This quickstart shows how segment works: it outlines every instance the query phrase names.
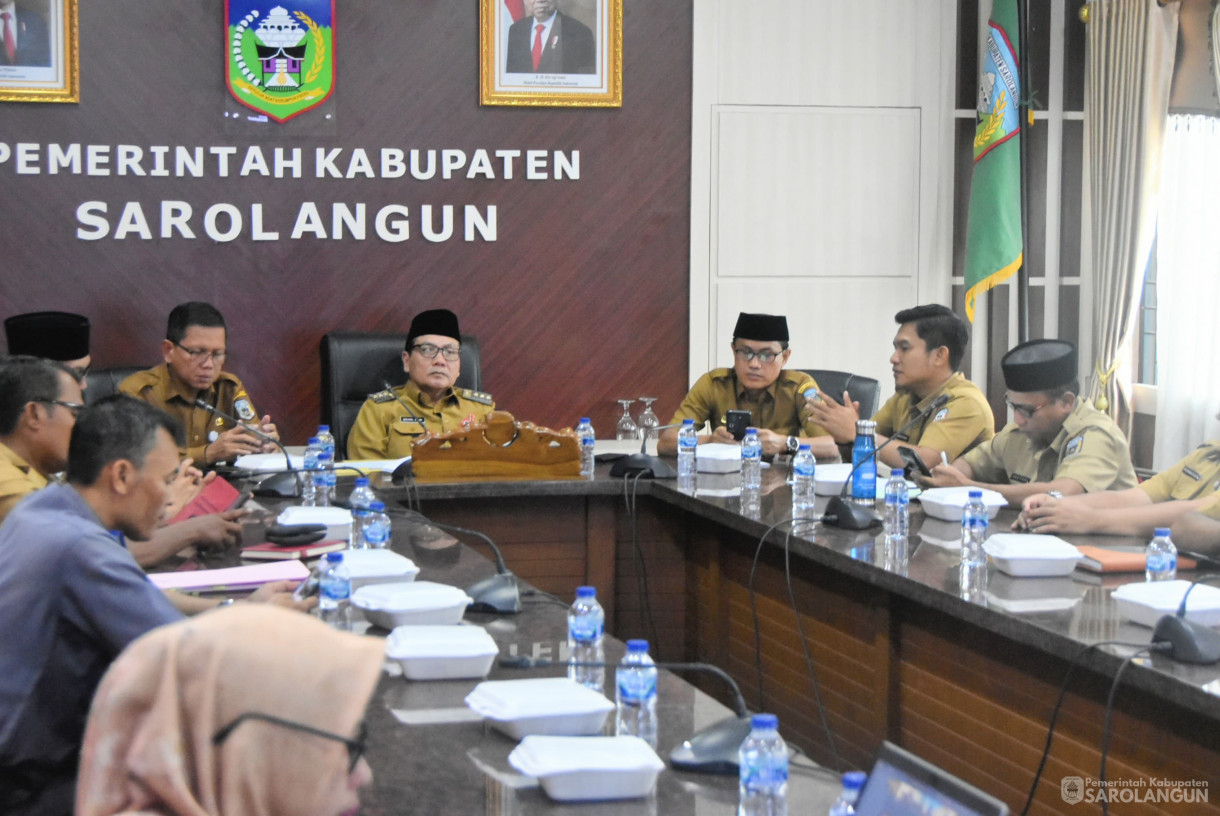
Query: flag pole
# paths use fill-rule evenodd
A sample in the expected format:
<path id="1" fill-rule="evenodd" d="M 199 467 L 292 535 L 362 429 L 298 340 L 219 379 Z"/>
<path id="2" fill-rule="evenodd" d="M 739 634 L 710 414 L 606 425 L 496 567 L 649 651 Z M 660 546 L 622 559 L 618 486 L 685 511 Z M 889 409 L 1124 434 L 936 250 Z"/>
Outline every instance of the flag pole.
<path id="1" fill-rule="evenodd" d="M 1027 0 L 1016 0 L 1017 4 L 1019 36 L 1020 40 L 1018 48 L 1020 94 L 1019 113 L 1022 132 L 1020 142 L 1020 194 L 1022 261 L 1017 274 L 1018 304 L 1018 343 L 1025 343 L 1029 338 L 1029 277 L 1028 266 L 1029 252 L 1028 241 L 1029 229 L 1028 174 L 1030 106 L 1032 90 L 1028 84 L 1029 74 L 1027 55 L 1028 29 L 1028 17 Z"/>

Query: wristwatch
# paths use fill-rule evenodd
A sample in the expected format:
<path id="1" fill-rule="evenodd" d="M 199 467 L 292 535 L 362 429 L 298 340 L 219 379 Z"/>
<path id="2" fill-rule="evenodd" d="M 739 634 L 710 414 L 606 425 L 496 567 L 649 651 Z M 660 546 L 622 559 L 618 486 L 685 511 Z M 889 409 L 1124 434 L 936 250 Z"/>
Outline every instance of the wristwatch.
<path id="1" fill-rule="evenodd" d="M 799 441 L 798 437 L 794 435 L 788 436 L 786 441 L 787 447 L 787 453 L 790 455 L 795 455 L 799 448 Z"/>

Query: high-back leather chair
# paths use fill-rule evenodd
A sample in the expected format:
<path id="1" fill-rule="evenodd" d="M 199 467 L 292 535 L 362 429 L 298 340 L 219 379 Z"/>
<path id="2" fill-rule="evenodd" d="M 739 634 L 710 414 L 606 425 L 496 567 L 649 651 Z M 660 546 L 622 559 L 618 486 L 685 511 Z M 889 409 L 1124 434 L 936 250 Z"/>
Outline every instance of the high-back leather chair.
<path id="1" fill-rule="evenodd" d="M 804 369 L 800 370 L 814 378 L 822 392 L 831 396 L 836 401 L 841 401 L 843 392 L 847 390 L 853 401 L 860 402 L 859 417 L 864 418 L 871 418 L 879 408 L 880 396 L 880 385 L 878 380 L 860 375 L 834 370 Z"/>
<path id="2" fill-rule="evenodd" d="M 147 366 L 116 366 L 107 368 L 91 369 L 86 375 L 87 387 L 84 394 L 86 404 L 91 405 L 103 398 L 118 393 L 118 385 L 129 376 L 140 371 L 146 370 Z"/>
<path id="3" fill-rule="evenodd" d="M 406 338 L 405 333 L 330 332 L 323 337 L 320 346 L 322 376 L 321 411 L 322 424 L 328 424 L 335 438 L 337 451 L 345 451 L 347 437 L 363 404 L 369 395 L 385 388 L 385 382 L 396 388 L 407 381 L 401 358 Z M 461 335 L 460 375 L 454 386 L 480 391 L 482 385 L 480 348 L 476 337 Z"/>

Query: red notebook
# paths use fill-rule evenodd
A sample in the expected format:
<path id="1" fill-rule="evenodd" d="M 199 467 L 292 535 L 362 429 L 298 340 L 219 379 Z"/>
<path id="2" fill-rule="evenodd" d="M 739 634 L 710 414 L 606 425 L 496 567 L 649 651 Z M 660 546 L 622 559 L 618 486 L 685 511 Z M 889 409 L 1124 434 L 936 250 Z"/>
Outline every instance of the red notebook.
<path id="1" fill-rule="evenodd" d="M 216 477 L 192 500 L 167 523 L 172 524 L 200 516 L 225 511 L 229 509 L 241 494 L 228 482 L 222 478 Z"/>
<path id="2" fill-rule="evenodd" d="M 241 558 L 251 560 L 284 560 L 297 559 L 301 560 L 320 556 L 330 552 L 345 550 L 349 543 L 345 541 L 332 539 L 317 541 L 306 545 L 294 547 L 290 546 L 286 547 L 267 542 L 243 548 L 240 552 Z"/>

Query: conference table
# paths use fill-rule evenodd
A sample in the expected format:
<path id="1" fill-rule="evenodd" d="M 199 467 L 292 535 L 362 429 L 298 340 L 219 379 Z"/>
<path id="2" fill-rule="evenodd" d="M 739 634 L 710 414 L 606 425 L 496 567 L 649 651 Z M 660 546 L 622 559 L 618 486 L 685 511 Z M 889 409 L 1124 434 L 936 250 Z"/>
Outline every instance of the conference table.
<path id="1" fill-rule="evenodd" d="M 1062 785 L 1073 776 L 1097 785 L 1107 698 L 1119 667 L 1130 658 L 1114 700 L 1107 778 L 1135 786 L 1190 784 L 1215 791 L 1220 774 L 1220 666 L 1182 666 L 1163 656 L 1137 654 L 1152 630 L 1123 620 L 1110 593 L 1140 575 L 1017 580 L 990 567 L 962 573 L 955 524 L 926 517 L 914 501 L 906 547 L 889 546 L 879 529 L 852 532 L 820 524 L 784 525 L 793 513 L 785 463 L 766 468 L 758 506 L 743 506 L 737 474 L 700 475 L 694 489 L 680 490 L 675 481 L 611 477 L 603 464 L 592 479 L 380 484 L 381 495 L 398 508 L 413 507 L 432 519 L 479 530 L 497 541 L 514 573 L 530 585 L 570 601 L 578 584 L 596 585 L 615 644 L 632 636 L 650 639 L 657 659 L 713 662 L 738 680 L 752 709 L 777 713 L 785 739 L 825 767 L 868 769 L 882 739 L 896 743 L 1022 810 L 1066 671 L 1075 666 L 1059 715 L 1054 744 L 1031 813 L 1064 813 Z M 531 812 L 545 800 L 540 791 L 516 789 L 504 760 L 512 744 L 473 722 L 399 728 L 402 711 L 459 709 L 465 690 L 385 683 L 376 702 L 396 714 L 374 728 L 374 741 L 395 754 L 433 751 L 446 757 L 422 779 L 386 780 L 387 802 L 400 795 L 463 798 L 450 812 Z M 562 658 L 566 633 L 560 605 L 533 594 L 524 613 L 484 622 L 505 653 Z M 709 722 L 704 695 L 729 700 L 715 680 L 668 677 L 662 687 L 662 749 Z M 657 812 L 707 812 L 700 802 L 733 803 L 732 782 L 666 772 L 657 793 Z M 1215 803 L 1112 804 L 1113 813 L 1220 813 Z M 447 568 L 490 575 L 487 549 L 465 536 L 461 561 Z M 396 518 L 394 546 L 414 558 L 422 552 L 411 541 Z M 1075 543 L 1131 546 L 1132 539 L 1067 536 Z M 991 530 L 1006 530 L 1014 514 L 1003 510 Z M 1109 640 L 1135 645 L 1084 648 Z"/>
<path id="2" fill-rule="evenodd" d="M 361 794 L 363 812 L 374 816 L 396 814 L 581 814 L 585 816 L 648 814 L 734 815 L 737 805 L 737 777 L 666 770 L 661 772 L 654 794 L 644 799 L 598 802 L 558 803 L 549 799 L 535 780 L 514 770 L 507 758 L 518 742 L 492 729 L 463 703 L 479 680 L 407 681 L 390 662 L 367 708 L 368 760 L 375 779 Z M 537 656 L 566 659 L 566 601 L 542 593 L 522 579 L 523 611 L 509 615 L 466 612 L 465 624 L 482 626 L 496 641 L 502 657 Z M 418 579 L 465 587 L 495 572 L 494 562 L 400 507 L 393 506 L 393 550 L 412 559 L 421 569 Z M 697 731 L 733 714 L 725 705 L 669 671 L 660 670 L 658 688 L 658 752 L 661 757 Z M 789 799 L 793 813 L 825 813 L 839 793 L 838 775 L 797 754 L 791 764 Z M 495 664 L 488 680 L 564 676 L 564 666 L 518 670 Z M 246 541 L 256 539 L 282 502 L 258 500 L 269 512 L 247 526 Z M 370 625 L 353 609 L 355 632 L 385 637 L 389 632 Z M 606 660 L 618 662 L 625 650 L 621 639 L 606 637 Z M 201 559 L 206 567 L 232 564 L 231 555 Z M 607 669 L 607 689 L 613 699 L 613 669 Z M 614 715 L 611 711 L 603 733 L 613 734 Z M 343 496 L 351 485 L 349 481 L 338 490 Z"/>

